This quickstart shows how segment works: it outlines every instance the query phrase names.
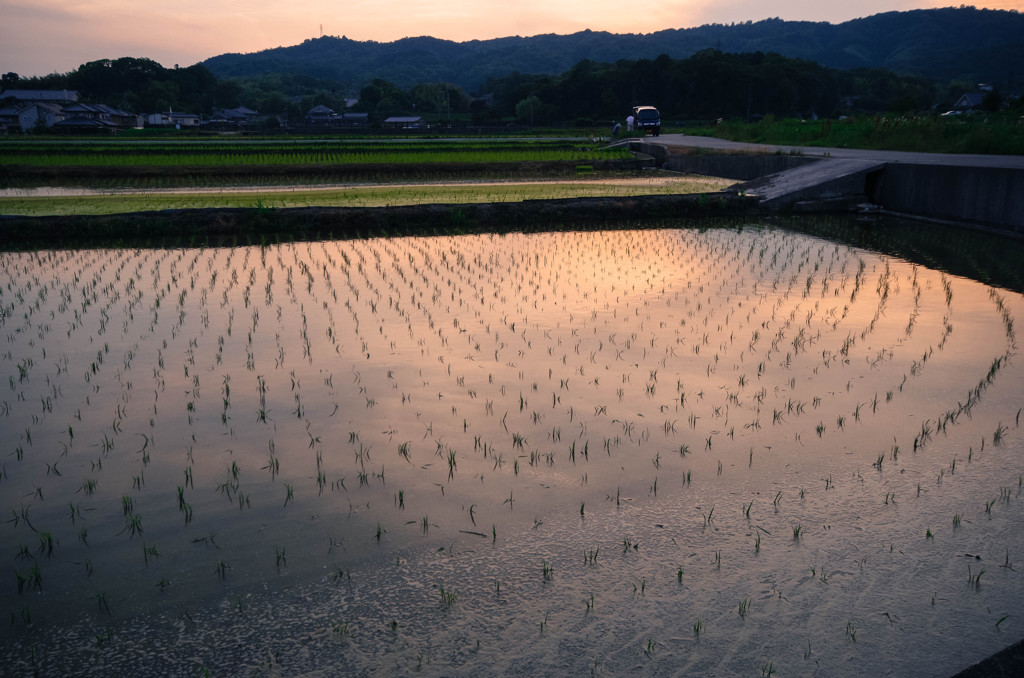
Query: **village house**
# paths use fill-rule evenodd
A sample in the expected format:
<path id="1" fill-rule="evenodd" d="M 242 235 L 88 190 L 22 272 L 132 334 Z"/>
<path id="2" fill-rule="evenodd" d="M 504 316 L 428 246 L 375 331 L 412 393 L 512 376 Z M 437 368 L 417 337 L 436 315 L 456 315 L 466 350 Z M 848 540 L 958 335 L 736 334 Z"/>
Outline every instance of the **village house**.
<path id="1" fill-rule="evenodd" d="M 953 106 L 953 110 L 961 112 L 973 111 L 980 108 L 986 92 L 971 92 L 962 95 Z"/>
<path id="2" fill-rule="evenodd" d="M 259 116 L 258 112 L 243 106 L 229 109 L 220 109 L 215 112 L 208 122 L 214 124 L 241 126 L 248 126 L 254 124 Z"/>
<path id="3" fill-rule="evenodd" d="M 369 114 L 364 112 L 346 112 L 342 114 L 342 124 L 347 127 L 366 127 L 369 123 Z"/>
<path id="4" fill-rule="evenodd" d="M 18 131 L 29 131 L 40 126 L 50 127 L 64 120 L 63 105 L 77 101 L 79 97 L 78 92 L 71 90 L 44 90 L 8 89 L 0 93 L 0 101 L 6 101 L 7 105 L 0 108 L 0 132 L 5 134 Z"/>
<path id="5" fill-rule="evenodd" d="M 305 116 L 305 121 L 307 125 L 316 126 L 332 126 L 341 116 L 328 106 L 322 105 L 317 105 L 310 109 Z"/>
<path id="6" fill-rule="evenodd" d="M 384 128 L 403 129 L 421 129 L 426 127 L 426 123 L 421 116 L 393 116 L 386 118 L 383 124 Z"/>
<path id="7" fill-rule="evenodd" d="M 33 130 L 40 126 L 51 127 L 64 120 L 64 113 L 58 104 L 36 102 L 15 104 L 0 108 L 0 132 L 7 133 Z"/>
<path id="8" fill-rule="evenodd" d="M 201 120 L 199 115 L 191 113 L 174 112 L 172 109 L 166 112 L 151 113 L 144 116 L 146 126 L 157 127 L 198 128 L 200 124 Z"/>
<path id="9" fill-rule="evenodd" d="M 140 116 L 103 104 L 93 104 L 78 103 L 63 107 L 65 119 L 56 125 L 65 128 L 106 128 L 117 129 L 142 127 Z"/>
<path id="10" fill-rule="evenodd" d="M 80 102 L 78 92 L 71 90 L 10 90 L 0 93 L 0 99 L 9 103 L 0 110 L 0 126 L 6 134 L 15 131 L 29 131 L 42 126 L 48 128 L 88 130 L 107 129 L 114 131 L 125 128 L 141 127 L 140 116 L 103 104 L 89 104 Z"/>
<path id="11" fill-rule="evenodd" d="M 307 126 L 322 127 L 365 127 L 369 125 L 369 114 L 362 112 L 353 112 L 346 110 L 358 103 L 358 99 L 348 98 L 344 99 L 346 111 L 340 113 L 325 105 L 316 105 L 306 113 L 304 121 Z"/>

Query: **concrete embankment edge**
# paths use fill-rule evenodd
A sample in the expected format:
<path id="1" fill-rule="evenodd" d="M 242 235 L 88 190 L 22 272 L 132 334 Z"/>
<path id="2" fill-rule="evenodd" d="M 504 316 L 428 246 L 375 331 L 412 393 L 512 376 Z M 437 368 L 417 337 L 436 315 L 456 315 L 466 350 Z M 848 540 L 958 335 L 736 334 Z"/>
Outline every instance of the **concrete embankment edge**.
<path id="1" fill-rule="evenodd" d="M 1024 639 L 998 653 L 956 674 L 953 678 L 1018 678 L 1024 674 Z"/>
<path id="2" fill-rule="evenodd" d="M 871 192 L 870 199 L 885 209 L 947 220 L 961 220 L 1009 232 L 1024 238 L 1024 170 L 1016 169 L 888 163 Z"/>
<path id="3" fill-rule="evenodd" d="M 849 172 L 850 160 L 796 154 L 718 153 L 701 148 L 682 153 L 658 143 L 634 143 L 633 148 L 653 157 L 657 165 L 668 170 L 733 178 L 740 182 L 734 189 L 750 193 L 765 191 L 762 206 L 769 211 L 830 212 L 855 210 L 866 204 L 903 216 L 937 220 L 1024 239 L 1024 169 L 1011 167 L 960 165 L 947 159 L 941 164 L 879 160 L 863 162 L 862 171 Z"/>
<path id="4" fill-rule="evenodd" d="M 0 217 L 0 239 L 9 246 L 63 245 L 69 242 L 136 242 L 145 244 L 157 240 L 195 242 L 287 238 L 294 239 L 383 237 L 390 236 L 602 228 L 614 226 L 655 225 L 659 221 L 732 217 L 759 212 L 756 199 L 732 194 L 707 194 L 537 200 L 503 203 L 441 204 L 364 208 L 278 208 L 190 209 L 89 216 L 24 217 L 12 216 Z"/>

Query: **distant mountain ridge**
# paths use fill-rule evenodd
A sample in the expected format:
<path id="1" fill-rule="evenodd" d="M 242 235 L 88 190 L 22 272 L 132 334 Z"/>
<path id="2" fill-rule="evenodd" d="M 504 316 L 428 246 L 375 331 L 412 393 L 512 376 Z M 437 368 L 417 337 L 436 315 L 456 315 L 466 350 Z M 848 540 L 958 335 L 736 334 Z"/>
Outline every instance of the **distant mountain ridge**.
<path id="1" fill-rule="evenodd" d="M 223 54 L 201 62 L 220 78 L 247 77 L 276 73 L 327 79 L 357 90 L 374 78 L 383 78 L 405 88 L 420 82 L 452 82 L 471 92 L 479 89 L 489 77 L 504 77 L 515 71 L 532 74 L 561 74 L 583 59 L 601 62 L 653 59 L 663 53 L 680 60 L 709 47 L 726 52 L 773 52 L 789 57 L 808 60 L 837 69 L 884 68 L 902 75 L 922 76 L 944 82 L 955 80 L 1011 85 L 1024 75 L 1019 70 L 1024 61 L 1024 13 L 963 7 L 882 13 L 838 24 L 772 19 L 728 25 L 716 24 L 644 34 L 615 34 L 588 30 L 569 35 L 542 35 L 456 42 L 427 37 L 406 38 L 391 43 L 365 42 L 326 36 L 289 47 L 281 47 L 248 54 Z"/>

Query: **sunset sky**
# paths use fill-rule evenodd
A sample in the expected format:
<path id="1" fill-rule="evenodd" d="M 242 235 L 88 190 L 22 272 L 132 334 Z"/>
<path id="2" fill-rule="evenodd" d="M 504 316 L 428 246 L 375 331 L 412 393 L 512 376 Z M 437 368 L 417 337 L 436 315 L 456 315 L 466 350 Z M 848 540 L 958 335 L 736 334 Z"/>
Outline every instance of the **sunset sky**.
<path id="1" fill-rule="evenodd" d="M 952 6 L 951 2 L 924 0 L 851 0 L 841 3 L 800 0 L 657 0 L 643 3 L 618 0 L 518 0 L 443 0 L 439 2 L 410 2 L 406 0 L 303 0 L 299 2 L 256 0 L 174 0 L 168 3 L 131 0 L 0 0 L 0 72 L 29 76 L 71 71 L 87 61 L 127 56 L 152 58 L 166 67 L 187 66 L 226 52 L 253 52 L 275 47 L 294 45 L 323 34 L 383 42 L 423 35 L 458 41 L 549 33 L 566 34 L 588 29 L 622 33 L 649 33 L 665 29 L 771 18 L 837 23 L 886 11 Z M 975 6 L 1024 11 L 1024 0 L 989 0 Z"/>

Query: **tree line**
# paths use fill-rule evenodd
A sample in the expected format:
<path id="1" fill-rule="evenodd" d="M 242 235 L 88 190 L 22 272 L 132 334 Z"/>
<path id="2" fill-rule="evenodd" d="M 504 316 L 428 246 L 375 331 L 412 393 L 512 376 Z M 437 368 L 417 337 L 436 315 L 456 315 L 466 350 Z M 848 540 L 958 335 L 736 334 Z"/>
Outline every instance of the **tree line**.
<path id="1" fill-rule="evenodd" d="M 949 109 L 960 95 L 973 89 L 972 83 L 939 83 L 922 77 L 902 76 L 881 68 L 838 70 L 810 61 L 761 52 L 735 54 L 708 48 L 682 60 L 663 55 L 653 59 L 625 60 L 603 63 L 585 59 L 558 75 L 512 74 L 487 79 L 478 92 L 470 93 L 449 82 L 419 83 L 405 89 L 386 79 L 375 78 L 355 91 L 328 79 L 279 73 L 247 77 L 219 78 L 203 65 L 167 68 L 145 57 L 92 61 L 69 73 L 26 78 L 9 73 L 2 76 L 4 89 L 76 89 L 84 101 L 109 104 L 136 113 L 176 110 L 208 115 L 217 109 L 245 106 L 268 116 L 299 122 L 313 105 L 327 105 L 340 113 L 353 98 L 359 100 L 350 110 L 368 113 L 373 123 L 392 115 L 419 115 L 430 121 L 459 120 L 481 123 L 516 121 L 535 124 L 589 123 L 623 119 L 633 105 L 656 105 L 668 121 L 704 120 L 721 118 L 750 120 L 769 115 L 777 117 L 834 117 L 864 113 L 904 113 Z"/>

